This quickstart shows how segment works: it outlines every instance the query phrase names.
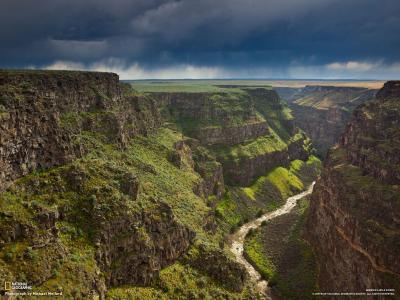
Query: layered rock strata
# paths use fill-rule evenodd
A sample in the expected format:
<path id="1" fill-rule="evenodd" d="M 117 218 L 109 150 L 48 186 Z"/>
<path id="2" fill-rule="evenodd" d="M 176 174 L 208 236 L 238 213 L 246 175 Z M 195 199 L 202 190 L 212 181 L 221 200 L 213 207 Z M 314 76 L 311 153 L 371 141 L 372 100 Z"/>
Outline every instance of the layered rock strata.
<path id="1" fill-rule="evenodd" d="M 400 180 L 398 171 L 400 164 L 397 153 L 400 148 L 400 82 L 388 82 L 378 94 L 378 100 L 361 106 L 356 109 L 350 122 L 347 126 L 339 145 L 329 151 L 321 177 L 316 184 L 312 198 L 307 227 L 307 236 L 315 251 L 319 264 L 319 283 L 321 291 L 364 292 L 368 289 L 395 289 L 397 294 L 400 287 Z"/>
<path id="2" fill-rule="evenodd" d="M 375 97 L 376 90 L 364 88 L 328 86 L 307 86 L 303 88 L 275 88 L 282 98 L 287 101 L 295 117 L 294 121 L 295 125 L 303 129 L 312 140 L 320 156 L 324 157 L 328 149 L 338 141 L 347 123 L 350 119 L 354 108 L 363 103 L 373 100 Z"/>
<path id="3" fill-rule="evenodd" d="M 129 138 L 137 134 L 145 134 L 160 126 L 160 117 L 153 101 L 133 94 L 124 94 L 124 88 L 120 85 L 118 75 L 109 73 L 77 72 L 70 72 L 0 71 L 0 188 L 4 187 L 17 178 L 39 169 L 43 169 L 69 162 L 85 153 L 84 145 L 73 141 L 74 134 L 84 131 L 91 131 L 99 134 L 103 134 L 108 141 L 117 143 L 122 147 L 129 142 Z"/>

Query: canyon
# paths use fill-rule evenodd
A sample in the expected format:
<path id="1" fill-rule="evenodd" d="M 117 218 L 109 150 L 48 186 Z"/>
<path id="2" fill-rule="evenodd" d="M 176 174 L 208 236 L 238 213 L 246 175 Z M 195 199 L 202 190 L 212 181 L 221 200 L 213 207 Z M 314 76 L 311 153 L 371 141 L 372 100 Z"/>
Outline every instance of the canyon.
<path id="1" fill-rule="evenodd" d="M 123 82 L 113 73 L 66 71 L 14 71 L 0 70 L 0 281 L 30 282 L 36 291 L 50 290 L 61 292 L 68 299 L 263 299 L 268 285 L 269 294 L 278 299 L 312 299 L 312 292 L 337 290 L 358 291 L 368 288 L 398 288 L 399 226 L 398 188 L 399 110 L 400 88 L 398 82 L 388 82 L 374 100 L 376 90 L 357 87 L 335 87 L 275 88 L 257 83 L 201 83 L 187 85 L 134 82 Z M 236 238 L 240 252 L 232 251 L 232 240 Z M 258 290 L 252 274 L 254 270 L 262 288 Z M 322 167 L 320 159 L 332 145 Z M 286 254 L 288 261 L 281 259 L 281 252 Z M 271 248 L 272 240 L 279 249 Z"/>
<path id="2" fill-rule="evenodd" d="M 284 87 L 275 88 L 283 100 L 284 99 L 292 110 L 295 118 L 295 124 L 306 132 L 312 140 L 320 157 L 324 158 L 329 148 L 339 141 L 339 139 L 347 123 L 350 119 L 352 115 L 352 111 L 359 105 L 375 99 L 375 95 L 378 90 L 364 87 L 308 85 L 302 88 Z"/>
<path id="3" fill-rule="evenodd" d="M 226 241 L 228 234 L 236 230 L 246 219 L 254 219 L 259 212 L 270 211 L 284 203 L 287 197 L 302 191 L 318 172 L 319 160 L 314 156 L 311 141 L 302 131 L 295 127 L 289 110 L 271 88 L 223 88 L 210 92 L 139 92 L 128 83 L 121 83 L 116 74 L 106 73 L 62 71 L 6 71 L 0 71 L 0 265 L 2 281 L 29 282 L 36 291 L 50 290 L 60 292 L 68 298 L 81 299 L 110 299 L 231 298 L 254 299 L 258 297 L 244 267 L 234 259 Z M 279 179 L 281 173 L 286 179 Z"/>

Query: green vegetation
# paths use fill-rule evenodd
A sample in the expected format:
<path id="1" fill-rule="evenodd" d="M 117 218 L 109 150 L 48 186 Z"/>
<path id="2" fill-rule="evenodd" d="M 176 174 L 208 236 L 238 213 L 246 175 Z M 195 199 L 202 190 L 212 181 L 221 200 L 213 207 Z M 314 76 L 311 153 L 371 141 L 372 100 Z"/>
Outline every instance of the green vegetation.
<path id="1" fill-rule="evenodd" d="M 219 159 L 224 160 L 237 160 L 240 158 L 250 158 L 286 149 L 287 146 L 273 130 L 271 134 L 260 137 L 247 143 L 235 145 L 231 147 L 226 146 L 222 146 L 214 147 L 213 151 Z"/>
<path id="2" fill-rule="evenodd" d="M 304 189 L 304 185 L 298 177 L 290 172 L 291 171 L 282 167 L 279 167 L 267 175 L 266 180 L 268 180 L 272 185 L 276 186 L 279 192 L 283 199 L 287 198 L 293 194 L 293 191 L 299 191 Z"/>
<path id="3" fill-rule="evenodd" d="M 224 197 L 217 203 L 216 210 L 216 215 L 220 218 L 222 227 L 227 228 L 235 228 L 241 225 L 247 220 L 253 219 L 259 211 L 271 211 L 282 205 L 287 198 L 299 192 L 307 187 L 316 177 L 320 171 L 321 163 L 315 156 L 311 156 L 307 162 L 299 160 L 292 161 L 288 168 L 278 167 L 261 176 L 249 187 L 228 187 L 228 190 Z"/>
<path id="4" fill-rule="evenodd" d="M 196 93 L 222 93 L 220 92 L 229 93 L 243 93 L 242 87 L 250 88 L 253 87 L 261 87 L 271 89 L 271 85 L 266 82 L 255 80 L 155 80 L 140 80 L 136 81 L 127 81 L 132 85 L 134 89 L 140 92 L 168 92 L 173 93 L 177 92 Z"/>
<path id="5" fill-rule="evenodd" d="M 42 234 L 34 217 L 41 211 L 50 211 L 54 209 L 63 212 L 65 221 L 56 224 L 64 232 L 60 242 L 54 250 L 65 249 L 65 256 L 58 260 L 57 255 L 52 255 L 49 246 L 42 249 L 46 251 L 36 251 L 34 256 L 38 264 L 23 265 L 19 263 L 28 245 L 22 243 L 20 248 L 3 248 L 0 252 L 0 260 L 8 261 L 7 265 L 0 264 L 3 273 L 27 274 L 30 279 L 35 273 L 43 275 L 44 283 L 37 288 L 51 287 L 57 282 L 63 285 L 65 295 L 71 295 L 74 286 L 85 293 L 83 275 L 95 276 L 96 261 L 92 237 L 98 226 L 91 216 L 92 206 L 95 205 L 96 214 L 100 213 L 103 218 L 109 221 L 118 217 L 121 209 L 128 209 L 139 212 L 143 210 L 157 217 L 158 213 L 151 199 L 161 199 L 172 206 L 175 216 L 181 223 L 197 233 L 197 239 L 203 243 L 218 245 L 219 240 L 223 237 L 218 233 L 210 235 L 203 230 L 204 217 L 209 211 L 205 201 L 191 191 L 200 178 L 193 170 L 181 170 L 167 160 L 175 142 L 181 139 L 181 134 L 167 129 L 161 129 L 156 133 L 147 137 L 139 136 L 134 138 L 126 151 L 119 151 L 114 144 L 106 144 L 94 134 L 85 131 L 76 137 L 90 151 L 85 157 L 67 165 L 33 173 L 17 181 L 10 191 L 0 194 L 1 226 L 13 226 L 7 220 L 11 219 L 15 222 L 36 228 L 39 240 Z M 138 198 L 134 202 L 120 190 L 121 181 L 128 174 L 134 174 L 139 178 L 140 186 Z M 80 174 L 75 180 L 70 174 Z M 78 181 L 71 184 L 71 179 Z M 45 266 L 50 266 L 47 272 Z M 61 265 L 55 269 L 54 265 Z M 32 256 L 31 249 L 28 255 Z M 51 274 L 55 276 L 53 281 Z"/>
<path id="6" fill-rule="evenodd" d="M 263 250 L 264 245 L 261 240 L 261 237 L 257 235 L 256 231 L 251 231 L 246 238 L 245 250 L 245 254 L 246 258 L 254 265 L 257 270 L 265 280 L 269 279 L 274 275 L 276 271 L 276 267 L 266 255 Z"/>
<path id="7" fill-rule="evenodd" d="M 123 299 L 139 300 L 144 299 L 148 300 L 169 299 L 239 299 L 238 294 L 225 290 L 218 285 L 211 279 L 205 276 L 197 270 L 187 265 L 182 264 L 178 262 L 162 270 L 155 286 L 157 288 L 147 287 L 129 287 L 113 288 L 107 293 L 108 299 L 112 299 L 116 300 Z M 246 290 L 240 297 L 244 299 L 248 299 L 249 291 Z"/>
<path id="8" fill-rule="evenodd" d="M 310 156 L 309 160 L 306 162 L 299 160 L 292 161 L 288 168 L 278 167 L 268 173 L 264 176 L 259 177 L 247 190 L 251 190 L 251 194 L 256 196 L 259 199 L 264 199 L 270 196 L 272 196 L 267 206 L 268 209 L 275 209 L 277 205 L 294 194 L 306 188 L 316 176 L 320 169 L 320 161 L 315 156 Z"/>
<path id="9" fill-rule="evenodd" d="M 285 152 L 296 143 L 308 154 L 311 145 L 302 133 L 293 134 L 290 110 L 268 94 L 270 88 L 259 81 L 222 81 L 179 82 L 167 83 L 133 82 L 133 87 L 142 92 L 180 92 L 201 93 L 200 104 L 192 102 L 180 112 L 174 107 L 163 108 L 168 127 L 145 131 L 146 135 L 130 136 L 141 123 L 152 122 L 153 107 L 143 105 L 151 96 L 144 96 L 122 84 L 122 94 L 131 98 L 135 111 L 143 113 L 124 121 L 123 107 L 108 110 L 97 108 L 91 111 L 65 112 L 60 116 L 60 129 L 68 133 L 72 140 L 70 146 L 84 153 L 83 157 L 66 164 L 47 169 L 40 169 L 16 180 L 7 191 L 0 193 L 0 231 L 7 234 L 3 239 L 8 242 L 0 249 L 0 279 L 35 282 L 38 290 L 62 290 L 67 298 L 84 299 L 93 297 L 93 286 L 104 286 L 104 279 L 111 275 L 101 270 L 99 259 L 99 233 L 140 218 L 162 222 L 173 215 L 177 227 L 183 227 L 196 234 L 189 253 L 161 271 L 147 287 L 122 286 L 108 290 L 109 299 L 169 299 L 173 297 L 184 299 L 249 299 L 252 287 L 246 286 L 243 291 L 237 293 L 194 264 L 192 254 L 201 249 L 218 250 L 226 263 L 234 263 L 224 244 L 226 235 L 243 223 L 281 205 L 286 198 L 302 190 L 315 178 L 320 166 L 319 160 L 311 155 L 307 161 L 294 160 L 287 167 L 279 166 L 270 170 L 247 187 L 229 186 L 204 199 L 201 189 L 204 180 L 211 179 L 224 162 L 255 157 L 274 152 Z M 194 146 L 178 153 L 177 146 L 184 139 L 190 143 L 186 137 L 201 129 L 234 127 L 267 122 L 269 134 L 233 146 L 211 147 Z M 130 224 L 139 244 L 152 250 L 154 229 L 139 222 Z M 20 87 L 2 86 L 0 92 L 18 101 L 22 89 L 31 89 L 30 81 Z M 111 99 L 105 92 L 89 86 L 84 92 L 105 102 Z M 131 232 L 118 231 L 111 234 L 113 240 L 125 239 Z M 113 259 L 110 273 L 119 268 L 123 262 L 119 259 Z M 0 116 L 4 114 L 6 101 L 1 97 Z M 121 130 L 129 131 L 122 144 L 119 134 Z M 54 72 L 58 76 L 74 76 L 73 72 Z M 173 159 L 178 154 L 187 156 L 178 158 L 185 166 L 178 165 Z M 257 97 L 245 89 L 260 87 L 264 88 L 256 91 Z M 161 209 L 161 204 L 172 209 L 171 216 Z M 253 257 L 260 251 L 259 244 L 254 244 Z M 190 117 L 193 111 L 200 111 L 199 118 Z M 206 229 L 209 218 L 212 229 Z M 262 268 L 273 268 L 267 264 Z M 189 110 L 189 117 L 183 114 Z"/>
<path id="10" fill-rule="evenodd" d="M 215 211 L 216 215 L 219 219 L 228 224 L 227 229 L 232 228 L 232 230 L 244 223 L 244 220 L 249 220 L 251 216 L 256 213 L 256 206 L 254 204 L 254 200 L 250 199 L 253 203 L 247 203 L 246 198 L 240 198 L 241 194 L 237 189 L 228 189 L 228 190 L 220 201 L 218 201 Z M 242 201 L 236 201 L 236 199 L 242 199 Z"/>
<path id="11" fill-rule="evenodd" d="M 381 244 L 382 247 L 387 247 L 400 250 L 400 238 L 399 231 L 390 219 L 383 217 L 391 214 L 392 207 L 400 203 L 400 189 L 399 185 L 392 185 L 384 183 L 372 176 L 365 173 L 362 168 L 346 162 L 346 151 L 340 147 L 331 150 L 330 155 L 334 167 L 331 170 L 332 176 L 337 177 L 341 185 L 341 191 L 346 197 L 347 202 L 346 207 L 351 214 L 362 224 L 359 228 L 362 230 L 363 237 L 372 241 L 377 244 Z M 365 198 L 365 195 L 369 195 L 368 200 L 368 205 L 372 207 L 381 207 L 380 211 L 370 210 L 364 209 L 365 202 L 358 200 Z M 387 204 L 382 207 L 382 202 Z"/>
<path id="12" fill-rule="evenodd" d="M 194 136 L 202 130 L 213 128 L 239 127 L 244 125 L 265 122 L 264 117 L 256 112 L 252 106 L 252 101 L 248 94 L 244 93 L 240 94 L 230 93 L 226 94 L 214 93 L 214 94 L 199 96 L 199 99 L 190 99 L 195 103 L 191 103 L 186 107 L 172 106 L 167 108 L 168 112 L 164 112 L 169 122 L 175 123 L 180 130 L 185 134 L 190 136 Z M 195 111 L 196 118 L 192 116 Z M 186 114 L 189 108 L 190 113 Z"/>
<path id="13" fill-rule="evenodd" d="M 284 215 L 270 221 L 260 228 L 249 233 L 245 242 L 245 255 L 264 278 L 268 280 L 269 285 L 276 287 L 283 299 L 317 299 L 311 294 L 317 290 L 316 281 L 316 264 L 314 255 L 309 245 L 301 238 L 301 231 L 304 225 L 309 203 L 307 199 L 300 199 L 297 206 L 289 215 Z"/>
<path id="14" fill-rule="evenodd" d="M 293 102 L 296 104 L 302 106 L 312 107 L 319 110 L 327 110 L 331 108 L 340 108 L 346 110 L 353 110 L 357 106 L 367 100 L 372 100 L 374 96 L 373 90 L 369 90 L 368 88 L 342 87 L 326 87 L 319 90 L 318 89 L 306 92 Z"/>
<path id="15" fill-rule="evenodd" d="M 309 184 L 316 179 L 316 174 L 317 176 L 322 168 L 322 163 L 319 159 L 319 158 L 313 155 L 311 155 L 306 162 L 300 160 L 296 160 L 292 161 L 289 167 L 289 171 L 293 174 L 295 174 L 297 177 L 302 179 L 303 183 Z"/>

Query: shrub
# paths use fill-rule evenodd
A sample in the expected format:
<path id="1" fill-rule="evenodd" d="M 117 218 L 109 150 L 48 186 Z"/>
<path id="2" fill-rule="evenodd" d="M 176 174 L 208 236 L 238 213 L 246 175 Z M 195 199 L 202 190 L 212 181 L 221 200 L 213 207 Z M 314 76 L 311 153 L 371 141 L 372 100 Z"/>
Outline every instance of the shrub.
<path id="1" fill-rule="evenodd" d="M 261 209 L 259 209 L 256 215 L 257 218 L 261 217 L 264 213 L 265 212 Z"/>
<path id="2" fill-rule="evenodd" d="M 13 253 L 9 252 L 7 252 L 6 254 L 5 252 L 4 259 L 5 261 L 9 263 L 13 261 Z"/>
<path id="3" fill-rule="evenodd" d="M 24 257 L 27 259 L 33 260 L 36 259 L 37 255 L 36 251 L 33 250 L 32 247 L 27 247 L 27 248 L 24 254 Z"/>

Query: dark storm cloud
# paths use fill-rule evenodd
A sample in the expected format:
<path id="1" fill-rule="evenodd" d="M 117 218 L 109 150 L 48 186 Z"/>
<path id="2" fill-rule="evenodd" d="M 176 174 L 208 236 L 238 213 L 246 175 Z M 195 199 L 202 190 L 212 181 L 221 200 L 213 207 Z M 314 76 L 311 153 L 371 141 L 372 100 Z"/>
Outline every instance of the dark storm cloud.
<path id="1" fill-rule="evenodd" d="M 400 41 L 398 33 L 400 28 L 400 2 L 396 0 L 201 0 L 172 1 L 168 0 L 116 0 L 112 1 L 104 0 L 2 0 L 0 4 L 0 67 L 46 66 L 58 61 L 65 61 L 87 65 L 118 60 L 127 66 L 137 64 L 148 69 L 168 67 L 176 65 L 211 66 L 232 70 L 258 68 L 268 68 L 272 70 L 284 70 L 294 67 L 332 65 L 333 70 L 367 68 L 367 64 L 373 65 L 396 66 L 400 60 Z M 345 64 L 349 62 L 362 62 L 366 64 Z"/>

